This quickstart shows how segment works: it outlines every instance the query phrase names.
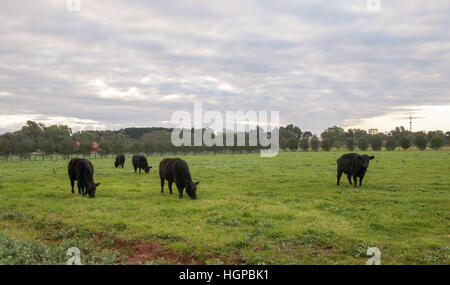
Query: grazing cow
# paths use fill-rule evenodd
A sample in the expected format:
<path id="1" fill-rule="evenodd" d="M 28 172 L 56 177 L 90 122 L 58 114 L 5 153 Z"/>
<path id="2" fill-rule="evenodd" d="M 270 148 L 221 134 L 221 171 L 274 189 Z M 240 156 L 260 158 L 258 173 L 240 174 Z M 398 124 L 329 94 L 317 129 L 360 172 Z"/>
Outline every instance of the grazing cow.
<path id="1" fill-rule="evenodd" d="M 192 199 L 197 199 L 196 193 L 199 182 L 192 182 L 192 181 L 188 165 L 185 161 L 178 158 L 167 158 L 160 161 L 159 171 L 161 182 L 161 192 L 163 193 L 164 184 L 165 180 L 168 180 L 168 183 L 170 194 L 172 194 L 172 183 L 175 182 L 179 193 L 179 198 L 183 198 L 183 189 L 186 188 L 186 192 L 188 196 Z"/>
<path id="2" fill-rule="evenodd" d="M 74 158 L 69 161 L 68 167 L 68 171 L 69 177 L 71 184 L 72 190 L 72 194 L 74 194 L 74 181 L 77 180 L 78 193 L 84 195 L 88 194 L 90 198 L 95 198 L 96 189 L 101 183 L 94 183 L 93 174 L 94 176 L 94 170 L 93 166 L 91 162 L 85 159 Z"/>
<path id="3" fill-rule="evenodd" d="M 370 160 L 374 159 L 374 156 L 362 155 L 355 153 L 349 153 L 341 156 L 337 161 L 337 185 L 339 185 L 340 180 L 342 173 L 347 174 L 348 180 L 351 185 L 352 185 L 351 177 L 353 177 L 354 187 L 358 186 L 357 185 L 357 177 L 359 177 L 359 185 L 361 186 L 362 181 L 369 165 Z"/>
<path id="4" fill-rule="evenodd" d="M 118 168 L 121 164 L 122 168 L 124 168 L 125 158 L 126 157 L 122 154 L 120 154 L 116 156 L 115 165 L 116 168 Z"/>
<path id="5" fill-rule="evenodd" d="M 134 155 L 132 158 L 132 163 L 136 174 L 138 167 L 139 169 L 139 173 L 141 173 L 141 169 L 144 169 L 145 173 L 149 173 L 151 166 L 148 165 L 147 159 L 145 156 L 141 155 Z"/>

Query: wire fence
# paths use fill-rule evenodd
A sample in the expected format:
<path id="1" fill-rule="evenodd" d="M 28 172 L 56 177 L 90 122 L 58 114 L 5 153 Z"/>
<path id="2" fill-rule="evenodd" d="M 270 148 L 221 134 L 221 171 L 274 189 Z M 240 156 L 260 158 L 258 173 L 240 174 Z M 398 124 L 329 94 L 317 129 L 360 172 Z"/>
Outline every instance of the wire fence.
<path id="1" fill-rule="evenodd" d="M 44 154 L 12 155 L 0 156 L 0 162 L 37 161 L 52 161 L 69 160 L 75 157 L 91 159 L 115 159 L 116 154 L 101 154 L 97 153 L 85 154 L 72 154 L 66 155 L 53 153 L 55 154 Z M 135 153 L 144 155 L 148 157 L 178 156 L 201 155 L 232 155 L 259 154 L 261 150 L 230 151 L 219 151 L 183 152 L 163 152 L 141 153 Z M 395 151 L 419 151 L 417 147 L 412 147 L 406 150 L 397 147 Z M 343 148 L 333 148 L 331 150 L 326 152 L 336 152 L 349 151 Z M 287 152 L 304 152 L 300 149 L 296 150 L 284 150 L 281 149 L 278 151 L 282 153 Z M 353 152 L 375 152 L 370 149 L 363 151 L 356 149 Z M 131 153 L 123 153 L 127 158 L 131 158 L 135 154 Z M 445 146 L 440 148 L 439 150 L 450 151 L 450 147 Z M 425 151 L 435 151 L 428 147 Z M 325 152 L 325 151 L 319 148 L 318 152 Z M 312 150 L 308 150 L 308 152 L 315 152 Z"/>
<path id="2" fill-rule="evenodd" d="M 116 154 L 104 154 L 92 153 L 90 154 L 71 154 L 67 155 L 59 154 L 39 154 L 17 155 L 9 155 L 0 157 L 0 161 L 7 162 L 34 161 L 54 161 L 69 160 L 76 157 L 81 158 L 94 159 L 115 159 Z M 259 150 L 255 151 L 229 152 L 215 152 L 211 151 L 199 152 L 164 152 L 142 153 L 135 153 L 144 155 L 148 157 L 154 157 L 173 156 L 178 155 L 182 156 L 195 155 L 212 155 L 227 154 L 231 155 L 242 154 L 252 154 L 259 153 Z M 130 153 L 124 153 L 125 157 L 130 158 L 136 154 Z"/>

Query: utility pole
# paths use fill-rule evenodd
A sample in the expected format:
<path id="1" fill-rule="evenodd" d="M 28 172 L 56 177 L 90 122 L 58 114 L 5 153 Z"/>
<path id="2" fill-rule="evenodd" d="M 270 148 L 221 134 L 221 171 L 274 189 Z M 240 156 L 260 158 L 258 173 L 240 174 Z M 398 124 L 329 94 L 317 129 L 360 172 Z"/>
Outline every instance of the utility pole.
<path id="1" fill-rule="evenodd" d="M 409 117 L 410 121 L 410 133 L 412 133 L 412 116 L 410 113 L 410 119 Z"/>

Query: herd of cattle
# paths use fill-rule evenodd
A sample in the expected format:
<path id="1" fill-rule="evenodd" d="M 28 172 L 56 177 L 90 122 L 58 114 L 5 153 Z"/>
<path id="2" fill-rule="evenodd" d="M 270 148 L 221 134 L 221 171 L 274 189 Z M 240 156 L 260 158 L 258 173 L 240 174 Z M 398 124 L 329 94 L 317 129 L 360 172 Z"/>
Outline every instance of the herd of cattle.
<path id="1" fill-rule="evenodd" d="M 165 180 L 167 179 L 170 193 L 172 195 L 172 185 L 174 181 L 179 193 L 179 198 L 182 198 L 184 189 L 185 189 L 188 196 L 192 199 L 198 198 L 196 194 L 198 182 L 193 183 L 190 173 L 188 165 L 184 160 L 177 158 L 165 158 L 160 162 L 159 169 L 159 173 L 161 181 L 161 191 L 163 194 Z M 68 165 L 68 172 L 73 194 L 74 192 L 74 182 L 77 181 L 78 193 L 82 195 L 89 195 L 89 197 L 94 198 L 96 193 L 96 189 L 101 183 L 94 183 L 94 167 L 88 159 L 72 158 Z M 343 173 L 347 174 L 348 180 L 351 185 L 357 186 L 357 178 L 359 178 L 360 187 L 370 162 L 375 156 L 361 155 L 355 153 L 349 153 L 341 156 L 337 161 L 337 185 L 339 185 L 340 179 Z M 144 173 L 149 173 L 152 166 L 149 166 L 146 156 L 140 155 L 134 155 L 131 160 L 136 174 L 138 168 L 140 174 L 142 169 L 146 172 Z M 122 153 L 116 156 L 115 165 L 116 169 L 120 166 L 124 169 L 125 157 Z M 351 179 L 353 176 L 353 185 Z"/>
<path id="2" fill-rule="evenodd" d="M 169 186 L 170 194 L 172 194 L 172 183 L 174 182 L 178 189 L 179 197 L 183 198 L 183 190 L 185 189 L 188 196 L 193 199 L 197 198 L 196 194 L 198 182 L 193 183 L 190 173 L 189 168 L 186 162 L 178 158 L 167 158 L 160 161 L 159 171 L 161 182 L 161 191 L 163 194 L 163 191 L 165 180 L 167 180 Z M 74 158 L 70 160 L 68 167 L 68 172 L 73 194 L 74 192 L 74 182 L 77 181 L 78 193 L 82 195 L 89 195 L 89 197 L 94 198 L 96 193 L 96 189 L 101 183 L 94 183 L 94 169 L 92 164 L 88 159 Z M 132 163 L 136 174 L 138 168 L 140 174 L 142 168 L 146 173 L 149 173 L 152 166 L 149 166 L 146 156 L 141 155 L 133 155 Z M 125 156 L 121 154 L 116 156 L 115 167 L 117 168 L 120 166 L 124 167 L 125 161 Z"/>

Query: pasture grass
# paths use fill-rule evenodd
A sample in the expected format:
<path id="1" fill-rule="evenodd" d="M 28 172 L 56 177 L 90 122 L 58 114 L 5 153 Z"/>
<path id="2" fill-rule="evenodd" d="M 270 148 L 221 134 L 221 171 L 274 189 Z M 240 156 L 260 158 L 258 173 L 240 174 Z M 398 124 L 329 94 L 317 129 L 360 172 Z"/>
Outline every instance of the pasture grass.
<path id="1" fill-rule="evenodd" d="M 161 157 L 150 157 L 149 162 L 153 167 L 150 174 L 135 174 L 128 157 L 124 169 L 114 168 L 113 159 L 93 159 L 96 183 L 101 182 L 95 200 L 71 194 L 66 161 L 26 161 L 0 162 L 0 263 L 24 264 L 28 263 L 49 264 L 66 262 L 65 249 L 71 246 L 79 246 L 82 251 L 82 262 L 86 264 L 146 263 L 151 264 L 191 263 L 214 264 L 365 264 L 367 247 L 377 247 L 382 251 L 381 264 L 450 264 L 450 175 L 450 151 L 436 151 L 396 151 L 366 152 L 377 157 L 371 162 L 362 187 L 352 188 L 343 175 L 340 186 L 336 186 L 336 159 L 345 152 L 284 152 L 273 158 L 262 158 L 257 154 L 179 156 L 188 162 L 194 181 L 200 180 L 197 200 L 180 199 L 174 184 L 174 194 L 170 195 L 166 181 L 165 192 L 161 195 L 158 168 Z M 147 247 L 138 246 L 147 243 Z"/>

